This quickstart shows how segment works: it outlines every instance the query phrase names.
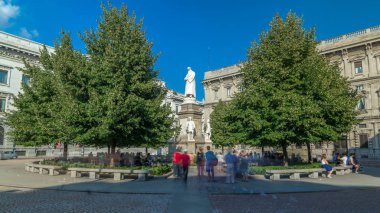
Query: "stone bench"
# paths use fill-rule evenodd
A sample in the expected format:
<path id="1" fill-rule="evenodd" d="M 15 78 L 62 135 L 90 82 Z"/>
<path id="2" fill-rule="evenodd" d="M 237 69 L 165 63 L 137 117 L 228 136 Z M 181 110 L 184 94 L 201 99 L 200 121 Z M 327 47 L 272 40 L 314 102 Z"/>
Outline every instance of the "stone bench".
<path id="1" fill-rule="evenodd" d="M 335 171 L 336 175 L 342 175 L 351 173 L 352 169 L 352 166 L 336 166 L 338 167 L 334 167 L 333 170 Z"/>
<path id="2" fill-rule="evenodd" d="M 70 171 L 70 176 L 73 177 L 81 177 L 83 173 L 88 173 L 90 179 L 98 179 L 99 177 L 100 169 L 94 168 L 69 168 L 66 170 Z"/>
<path id="3" fill-rule="evenodd" d="M 52 176 L 54 175 L 58 175 L 61 173 L 58 171 L 62 170 L 62 167 L 58 166 L 44 165 L 32 163 L 26 163 L 25 166 L 25 170 L 31 172 L 39 172 L 37 173 L 42 174 L 46 173 Z"/>
<path id="4" fill-rule="evenodd" d="M 138 176 L 138 180 L 141 181 L 146 181 L 148 178 L 148 174 L 151 172 L 148 170 L 132 170 L 132 174 L 137 174 Z"/>
<path id="5" fill-rule="evenodd" d="M 114 180 L 119 181 L 123 179 L 124 179 L 124 175 L 126 174 L 130 174 L 133 172 L 130 170 L 124 170 L 108 169 L 101 169 L 100 173 L 104 173 L 113 174 Z"/>
<path id="6" fill-rule="evenodd" d="M 139 181 L 146 181 L 150 172 L 149 170 L 131 170 L 111 169 L 106 169 L 86 168 L 68 168 L 68 171 L 70 171 L 71 177 L 81 177 L 83 172 L 84 173 L 88 173 L 90 179 L 99 179 L 99 175 L 102 174 L 113 174 L 113 176 L 114 180 L 119 181 L 123 179 L 124 179 L 124 175 L 128 174 L 133 175 L 137 175 Z"/>
<path id="7" fill-rule="evenodd" d="M 269 175 L 271 180 L 280 180 L 280 176 L 283 175 L 290 175 L 290 179 L 299 180 L 300 178 L 300 174 L 309 174 L 307 175 L 311 178 L 318 178 L 319 174 L 326 170 L 322 169 L 324 168 L 315 168 L 311 169 L 296 169 L 278 170 L 266 170 L 266 174 L 268 174 Z"/>

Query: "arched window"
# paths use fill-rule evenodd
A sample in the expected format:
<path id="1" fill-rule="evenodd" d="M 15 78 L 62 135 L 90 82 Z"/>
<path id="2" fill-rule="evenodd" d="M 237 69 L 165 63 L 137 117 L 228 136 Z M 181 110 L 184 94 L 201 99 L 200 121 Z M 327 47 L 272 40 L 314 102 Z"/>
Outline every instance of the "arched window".
<path id="1" fill-rule="evenodd" d="M 0 128 L 0 145 L 4 145 L 4 129 L 1 125 Z"/>

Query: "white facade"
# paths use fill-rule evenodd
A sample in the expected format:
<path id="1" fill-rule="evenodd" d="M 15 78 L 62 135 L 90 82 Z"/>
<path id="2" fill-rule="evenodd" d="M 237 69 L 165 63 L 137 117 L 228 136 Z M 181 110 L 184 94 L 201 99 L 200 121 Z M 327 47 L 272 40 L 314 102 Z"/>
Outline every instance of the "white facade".
<path id="1" fill-rule="evenodd" d="M 39 59 L 40 51 L 43 47 L 43 44 L 19 37 L 0 31 L 0 105 L 1 109 L 0 114 L 0 120 L 2 123 L 0 129 L 0 148 L 13 148 L 13 142 L 7 137 L 8 127 L 3 124 L 4 120 L 4 113 L 12 111 L 16 109 L 12 105 L 13 95 L 17 95 L 21 90 L 21 82 L 29 77 L 23 74 L 21 70 L 24 66 L 23 60 L 33 64 L 37 64 Z M 53 51 L 53 48 L 47 47 L 49 51 Z"/>

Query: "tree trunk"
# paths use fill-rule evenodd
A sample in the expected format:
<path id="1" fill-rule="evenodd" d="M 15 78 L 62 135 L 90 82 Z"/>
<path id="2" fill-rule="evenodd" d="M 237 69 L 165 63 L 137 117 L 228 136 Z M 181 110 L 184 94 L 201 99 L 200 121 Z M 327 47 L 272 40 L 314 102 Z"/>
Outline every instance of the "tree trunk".
<path id="1" fill-rule="evenodd" d="M 113 167 L 115 166 L 116 156 L 115 152 L 116 150 L 116 140 L 112 140 L 111 149 L 111 155 L 110 166 Z"/>
<path id="2" fill-rule="evenodd" d="M 116 140 L 112 140 L 111 149 L 111 153 L 112 155 L 115 154 L 116 150 L 116 146 L 117 144 Z"/>
<path id="3" fill-rule="evenodd" d="M 306 143 L 308 155 L 308 163 L 312 163 L 311 150 L 311 145 L 309 141 L 307 142 Z"/>
<path id="4" fill-rule="evenodd" d="M 288 159 L 287 145 L 285 144 L 282 145 L 283 155 L 283 162 L 284 166 L 288 167 L 286 166 L 288 166 L 289 158 Z"/>
<path id="5" fill-rule="evenodd" d="M 107 145 L 108 149 L 108 154 L 110 154 L 110 145 L 109 144 Z"/>
<path id="6" fill-rule="evenodd" d="M 68 158 L 68 145 L 65 141 L 64 143 L 63 156 L 66 161 Z"/>
<path id="7" fill-rule="evenodd" d="M 145 153 L 147 156 L 148 152 L 148 147 L 145 147 L 145 152 L 147 153 Z"/>

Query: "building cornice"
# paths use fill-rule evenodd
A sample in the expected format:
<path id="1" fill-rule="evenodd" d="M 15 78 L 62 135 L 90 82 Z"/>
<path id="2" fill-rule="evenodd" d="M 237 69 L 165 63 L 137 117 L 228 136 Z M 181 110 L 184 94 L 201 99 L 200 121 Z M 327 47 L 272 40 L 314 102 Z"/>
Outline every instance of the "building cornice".
<path id="1" fill-rule="evenodd" d="M 27 39 L 14 35 L 1 31 L 0 32 L 0 47 L 13 50 L 17 52 L 21 52 L 28 55 L 32 55 L 38 57 L 39 57 L 40 53 L 40 51 L 45 45 L 49 52 L 53 52 L 54 48 L 34 41 Z"/>
<path id="2" fill-rule="evenodd" d="M 34 60 L 30 58 L 17 54 L 14 54 L 8 51 L 4 50 L 0 48 L 0 57 L 3 57 L 8 59 L 11 60 L 22 63 L 24 59 L 28 62 L 34 64 L 39 64 L 39 62 L 38 60 Z"/>
<path id="3" fill-rule="evenodd" d="M 213 81 L 220 81 L 220 79 L 225 79 L 223 78 L 238 76 L 242 75 L 242 72 L 239 70 L 238 72 L 231 74 L 222 75 L 215 77 L 206 79 L 201 81 L 202 84 L 211 83 Z"/>
<path id="4" fill-rule="evenodd" d="M 351 83 L 361 82 L 373 80 L 379 80 L 380 78 L 380 76 L 369 76 L 371 77 L 356 78 L 357 79 L 353 78 L 348 78 L 347 81 Z"/>
<path id="5" fill-rule="evenodd" d="M 380 41 L 379 36 L 380 38 L 380 25 L 369 28 L 353 32 L 335 37 L 328 39 L 320 41 L 317 47 L 321 54 L 325 54 L 330 53 L 341 50 L 342 49 L 347 49 L 363 45 L 367 45 L 365 44 L 370 43 L 378 42 Z"/>

